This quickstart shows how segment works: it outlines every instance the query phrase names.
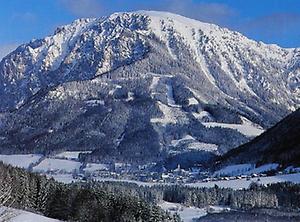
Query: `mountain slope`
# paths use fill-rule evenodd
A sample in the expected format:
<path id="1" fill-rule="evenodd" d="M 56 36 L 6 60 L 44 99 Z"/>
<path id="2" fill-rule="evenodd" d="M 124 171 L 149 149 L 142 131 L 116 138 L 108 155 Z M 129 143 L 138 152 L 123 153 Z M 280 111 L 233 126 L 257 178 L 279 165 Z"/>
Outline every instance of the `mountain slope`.
<path id="1" fill-rule="evenodd" d="M 195 152 L 203 156 L 207 153 L 220 154 L 247 141 L 278 121 L 299 106 L 299 49 L 284 49 L 274 45 L 268 45 L 250 40 L 236 32 L 169 13 L 140 11 L 129 13 L 115 13 L 110 16 L 97 19 L 81 19 L 57 29 L 53 35 L 21 46 L 3 59 L 0 63 L 0 109 L 2 113 L 0 117 L 0 146 L 2 152 L 51 152 L 57 150 L 95 150 L 90 159 L 94 160 L 115 158 L 120 159 L 145 161 L 163 159 L 170 155 L 178 155 Z"/>
<path id="2" fill-rule="evenodd" d="M 300 109 L 297 110 L 285 118 L 273 127 L 268 130 L 250 142 L 230 151 L 223 156 L 220 162 L 224 164 L 227 163 L 255 163 L 259 164 L 268 163 L 279 163 L 285 166 L 293 165 L 298 167 L 300 164 Z"/>

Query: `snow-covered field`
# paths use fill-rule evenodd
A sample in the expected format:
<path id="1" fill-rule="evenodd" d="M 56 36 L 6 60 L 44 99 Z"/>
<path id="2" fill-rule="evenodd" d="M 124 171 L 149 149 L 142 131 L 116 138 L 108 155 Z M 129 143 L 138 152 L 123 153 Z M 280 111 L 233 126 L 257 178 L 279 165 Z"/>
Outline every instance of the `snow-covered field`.
<path id="1" fill-rule="evenodd" d="M 109 168 L 109 166 L 105 164 L 88 163 L 87 163 L 86 167 L 83 170 L 83 171 L 92 173 L 97 171 L 108 170 Z"/>
<path id="2" fill-rule="evenodd" d="M 185 222 L 193 222 L 195 218 L 196 219 L 206 215 L 207 213 L 207 212 L 206 208 L 187 207 L 181 204 L 163 201 L 158 205 L 163 209 L 170 212 L 171 214 L 175 214 L 176 213 L 180 215 L 181 219 Z"/>
<path id="3" fill-rule="evenodd" d="M 54 172 L 68 173 L 72 173 L 74 170 L 78 170 L 78 172 L 81 165 L 81 163 L 79 162 L 70 160 L 58 159 L 46 158 L 39 164 L 33 168 L 33 171 L 43 173 L 51 171 Z"/>
<path id="4" fill-rule="evenodd" d="M 0 155 L 0 161 L 1 161 L 6 164 L 10 164 L 10 165 L 18 167 L 27 169 L 31 164 L 34 164 L 38 162 L 42 157 L 42 155 L 34 154 L 15 154 L 13 155 Z"/>
<path id="5" fill-rule="evenodd" d="M 256 169 L 254 164 L 242 164 L 230 165 L 223 168 L 217 171 L 212 175 L 214 176 L 231 176 L 246 175 L 257 174 L 265 172 L 272 170 L 274 170 L 278 168 L 279 164 L 275 163 L 269 163 L 271 164 L 267 164 L 257 167 Z"/>
<path id="6" fill-rule="evenodd" d="M 40 215 L 26 211 L 11 208 L 7 208 L 1 207 L 0 211 L 3 212 L 1 211 L 5 210 L 4 216 L 2 217 L 0 217 L 0 221 L 2 222 L 6 221 L 4 222 L 59 222 L 59 220 L 54 219 L 50 218 Z"/>
<path id="7" fill-rule="evenodd" d="M 223 168 L 217 171 L 212 175 L 214 176 L 234 176 L 244 174 L 249 171 L 253 169 L 254 168 L 254 164 L 239 164 L 235 165 L 230 165 Z"/>

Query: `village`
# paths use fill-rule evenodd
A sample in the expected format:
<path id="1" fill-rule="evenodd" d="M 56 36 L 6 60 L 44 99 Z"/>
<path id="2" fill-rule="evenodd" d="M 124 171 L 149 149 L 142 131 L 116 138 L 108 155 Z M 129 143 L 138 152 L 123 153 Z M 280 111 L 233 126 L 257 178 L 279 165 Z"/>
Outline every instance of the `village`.
<path id="1" fill-rule="evenodd" d="M 241 180 L 249 182 L 260 182 L 264 178 L 286 176 L 300 172 L 300 168 L 289 167 L 283 170 L 278 170 L 279 165 L 274 163 L 272 164 L 266 164 L 256 168 L 254 165 L 244 164 L 232 165 L 214 172 L 210 172 L 198 166 L 192 167 L 188 169 L 184 169 L 178 164 L 176 168 L 168 170 L 162 166 L 158 167 L 156 163 L 149 163 L 144 165 L 140 165 L 128 163 L 115 162 L 105 163 L 88 163 L 79 161 L 79 155 L 83 151 L 67 151 L 49 156 L 45 156 L 36 154 L 4 155 L 0 155 L 0 161 L 15 166 L 26 169 L 32 172 L 43 174 L 50 178 L 66 183 L 79 181 L 83 182 L 92 181 L 107 181 L 111 180 L 120 181 L 130 181 L 151 184 L 178 184 L 215 183 Z"/>
<path id="2" fill-rule="evenodd" d="M 265 173 L 253 173 L 249 175 L 226 176 L 214 175 L 207 171 L 204 171 L 199 168 L 192 168 L 188 170 L 182 169 L 179 164 L 175 169 L 171 170 L 167 170 L 164 168 L 160 171 L 153 171 L 149 170 L 155 165 L 154 163 L 137 167 L 130 164 L 120 163 L 116 163 L 107 165 L 101 164 L 103 167 L 100 169 L 90 171 L 88 167 L 92 164 L 87 164 L 87 167 L 80 171 L 74 171 L 72 175 L 74 179 L 78 179 L 84 181 L 94 180 L 98 178 L 102 178 L 124 180 L 136 181 L 154 183 L 182 184 L 201 182 L 222 181 L 245 179 L 249 180 L 256 177 L 258 182 L 261 177 L 274 176 L 276 173 L 272 171 Z M 277 172 L 277 174 L 283 174 L 283 172 Z"/>

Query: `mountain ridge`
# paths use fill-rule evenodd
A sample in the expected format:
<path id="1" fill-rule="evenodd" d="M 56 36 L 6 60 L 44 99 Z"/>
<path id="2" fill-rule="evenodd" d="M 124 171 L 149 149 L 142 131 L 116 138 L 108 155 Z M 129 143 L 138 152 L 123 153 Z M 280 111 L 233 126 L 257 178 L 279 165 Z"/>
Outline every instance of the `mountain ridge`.
<path id="1" fill-rule="evenodd" d="M 63 59 L 68 55 L 68 51 L 60 41 L 65 40 L 68 44 L 72 45 L 74 40 L 73 39 L 79 38 L 78 35 L 83 35 L 79 37 L 86 38 L 84 35 L 85 30 L 89 29 L 90 25 L 92 27 L 98 22 L 102 22 L 108 20 L 117 20 L 121 17 L 128 17 L 133 16 L 136 20 L 135 16 L 139 16 L 146 20 L 146 19 L 150 19 L 152 22 L 149 23 L 150 29 L 153 32 L 160 38 L 164 41 L 166 41 L 166 36 L 163 37 L 163 32 L 159 30 L 159 23 L 161 18 L 173 23 L 174 18 L 179 19 L 175 22 L 178 24 L 173 31 L 178 31 L 178 26 L 181 24 L 186 25 L 187 22 L 192 22 L 192 32 L 195 32 L 195 27 L 200 27 L 202 32 L 213 32 L 220 31 L 221 33 L 221 37 L 227 37 L 228 31 L 230 34 L 237 35 L 233 38 L 241 38 L 241 40 L 246 41 L 257 44 L 262 44 L 263 48 L 269 48 L 276 51 L 270 55 L 275 54 L 274 59 L 276 59 L 277 54 L 287 54 L 287 57 L 293 57 L 291 51 L 297 51 L 297 49 L 282 49 L 276 46 L 272 45 L 266 45 L 261 43 L 257 43 L 252 40 L 250 40 L 240 34 L 236 32 L 232 32 L 225 28 L 221 28 L 215 25 L 200 22 L 180 16 L 169 13 L 152 12 L 148 12 L 142 11 L 140 15 L 138 12 L 128 13 L 115 13 L 108 17 L 97 19 L 81 19 L 77 20 L 70 25 L 63 26 L 57 29 L 54 33 L 54 38 L 50 37 L 45 37 L 45 44 L 49 46 L 49 49 L 42 59 L 42 61 L 37 61 L 33 66 L 40 66 L 40 70 L 44 68 L 43 72 L 47 71 L 48 68 L 50 71 L 55 70 L 63 63 Z M 241 87 L 245 90 L 249 92 L 252 96 L 256 96 L 252 89 L 249 86 L 246 80 L 242 78 L 237 82 L 233 74 L 228 71 L 226 73 L 226 69 L 228 69 L 227 64 L 221 59 L 220 61 L 223 71 L 225 70 L 225 73 L 230 74 L 228 80 L 232 82 L 234 87 Z M 99 70 L 95 70 L 96 74 L 88 75 L 85 77 L 70 77 L 66 76 L 66 80 L 62 80 L 62 81 L 78 80 L 86 78 L 90 78 L 93 76 L 97 76 L 97 71 L 99 74 L 108 72 L 113 70 L 109 66 L 105 68 L 105 60 Z M 213 76 L 211 70 L 207 70 L 207 68 L 203 58 L 199 58 L 198 60 L 203 60 L 198 62 L 200 66 L 210 83 L 215 87 L 215 76 Z M 189 45 L 191 49 L 195 51 L 199 50 L 195 44 L 196 41 L 191 39 L 190 33 L 186 34 L 185 31 L 191 32 L 191 30 L 187 30 L 180 28 L 182 29 L 180 34 L 186 42 L 188 40 L 190 41 Z M 28 53 L 32 53 L 33 63 L 37 57 L 37 52 L 41 51 L 39 54 L 43 55 L 43 49 L 33 50 L 31 47 L 32 45 L 41 44 L 38 40 L 24 46 L 28 52 Z M 142 34 L 144 35 L 149 35 L 149 33 L 147 34 L 146 25 L 148 25 L 143 20 L 143 24 L 137 23 L 137 25 L 141 25 L 140 29 Z M 37 86 L 28 87 L 32 92 L 36 92 L 39 88 L 39 85 L 46 80 L 41 80 L 40 83 L 36 83 Z M 142 55 L 139 55 L 137 59 L 141 59 L 147 52 L 147 47 L 141 43 L 141 47 L 145 47 L 142 52 Z M 218 88 L 230 97 L 232 94 L 225 92 L 229 89 L 223 89 L 219 82 Z M 61 36 L 59 34 L 64 31 L 67 32 L 71 32 L 71 37 L 67 35 L 67 37 Z M 130 23 L 136 22 L 129 19 L 129 20 L 125 22 L 121 25 L 126 25 L 130 28 Z M 195 52 L 196 57 L 203 57 L 202 52 Z M 167 47 L 173 57 L 175 53 L 172 53 L 170 48 L 168 45 L 171 43 L 166 42 Z M 220 33 L 216 32 L 218 33 L 213 35 L 219 41 L 220 41 L 219 37 Z M 8 82 L 10 81 L 14 81 L 14 77 L 10 77 Z M 54 44 L 55 38 L 57 39 L 58 46 Z M 213 46 L 217 46 L 219 44 L 208 47 L 208 50 L 211 50 Z M 203 36 L 204 40 L 208 35 L 206 33 Z M 297 77 L 292 77 L 290 78 L 295 79 L 298 81 Z M 43 66 L 38 64 L 44 62 Z M 224 51 L 221 53 L 226 53 L 224 49 L 221 49 Z M 137 61 L 134 57 L 132 61 Z M 169 33 L 165 33 L 164 35 L 169 35 Z M 58 53 L 58 57 L 54 55 Z M 30 79 L 26 81 L 32 82 Z M 22 81 L 21 85 L 25 85 Z M 62 52 L 59 55 L 59 50 Z M 281 62 L 286 64 L 286 61 Z M 265 84 L 268 85 L 267 80 Z M 195 40 L 199 41 L 199 38 Z M 208 41 L 207 39 L 202 41 Z M 205 48 L 207 44 L 204 44 Z M 89 58 L 86 58 L 88 62 Z M 298 83 L 295 85 L 298 87 Z M 18 103 L 23 101 L 17 101 Z M 116 68 L 120 66 L 117 65 Z M 73 72 L 72 76 L 75 74 Z M 128 25 L 126 22 L 129 22 Z M 112 61 L 108 60 L 107 62 Z M 110 33 L 110 35 L 114 32 Z M 198 33 L 194 33 L 195 35 Z M 221 74 L 225 76 L 227 75 Z M 71 78 L 70 80 L 67 78 Z"/>
<path id="2" fill-rule="evenodd" d="M 277 46 L 260 43 L 250 40 L 238 33 L 210 24 L 200 22 L 169 13 L 155 12 L 135 12 L 131 13 L 118 13 L 98 19 L 81 19 L 57 29 L 53 35 L 21 46 L 3 59 L 0 63 L 0 98 L 3 102 L 0 106 L 1 115 L 0 136 L 0 145 L 2 152 L 49 152 L 66 149 L 85 150 L 96 150 L 90 158 L 96 161 L 107 156 L 108 160 L 112 157 L 120 158 L 126 154 L 129 159 L 153 159 L 193 152 L 203 153 L 210 147 L 210 153 L 218 155 L 249 140 L 284 117 L 299 106 L 300 68 L 299 49 L 283 49 Z M 245 131 L 257 132 L 249 136 Z"/>

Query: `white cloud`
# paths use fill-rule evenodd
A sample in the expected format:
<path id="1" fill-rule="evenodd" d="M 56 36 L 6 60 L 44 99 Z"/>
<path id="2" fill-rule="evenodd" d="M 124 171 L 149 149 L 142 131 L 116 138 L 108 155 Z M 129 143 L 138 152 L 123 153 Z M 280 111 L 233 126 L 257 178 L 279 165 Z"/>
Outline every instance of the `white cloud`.
<path id="1" fill-rule="evenodd" d="M 18 21 L 27 22 L 31 23 L 36 21 L 37 19 L 36 15 L 30 12 L 26 12 L 24 13 L 18 13 L 12 14 L 12 19 Z"/>
<path id="2" fill-rule="evenodd" d="M 6 44 L 0 45 L 0 60 L 11 52 L 19 46 L 19 44 L 15 43 L 11 43 L 13 44 Z"/>
<path id="3" fill-rule="evenodd" d="M 168 0 L 168 5 L 167 10 L 176 13 L 205 22 L 213 23 L 221 25 L 226 25 L 233 17 L 237 15 L 236 11 L 225 4 L 210 2 L 212 3 L 202 2 L 197 2 L 190 0 Z"/>
<path id="4" fill-rule="evenodd" d="M 169 0 L 151 1 L 143 2 L 145 1 L 113 0 L 59 0 L 62 6 L 72 13 L 74 15 L 80 17 L 99 17 L 105 14 L 106 15 L 116 11 L 128 11 L 144 9 L 145 10 L 158 10 L 167 11 L 179 14 L 206 22 L 216 23 L 222 25 L 227 24 L 237 13 L 234 9 L 225 4 L 210 2 L 209 3 L 200 1 L 197 2 L 192 0 Z"/>
<path id="5" fill-rule="evenodd" d="M 102 9 L 100 2 L 96 0 L 60 0 L 63 6 L 73 14 L 76 16 L 81 17 L 100 17 Z"/>

